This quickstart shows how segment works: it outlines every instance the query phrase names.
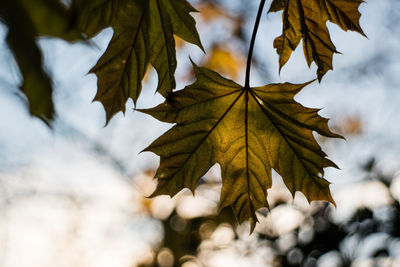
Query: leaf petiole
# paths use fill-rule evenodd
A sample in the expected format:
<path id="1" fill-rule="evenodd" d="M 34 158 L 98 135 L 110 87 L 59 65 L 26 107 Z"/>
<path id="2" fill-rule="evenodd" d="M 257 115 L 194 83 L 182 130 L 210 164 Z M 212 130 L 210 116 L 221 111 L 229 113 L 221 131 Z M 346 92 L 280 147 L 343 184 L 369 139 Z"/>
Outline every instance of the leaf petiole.
<path id="1" fill-rule="evenodd" d="M 253 31 L 252 36 L 250 43 L 248 56 L 247 59 L 245 82 L 244 89 L 247 90 L 250 88 L 250 74 L 251 64 L 253 53 L 255 41 L 257 33 L 259 26 L 260 21 L 263 9 L 266 1 L 265 0 L 261 0 Z"/>

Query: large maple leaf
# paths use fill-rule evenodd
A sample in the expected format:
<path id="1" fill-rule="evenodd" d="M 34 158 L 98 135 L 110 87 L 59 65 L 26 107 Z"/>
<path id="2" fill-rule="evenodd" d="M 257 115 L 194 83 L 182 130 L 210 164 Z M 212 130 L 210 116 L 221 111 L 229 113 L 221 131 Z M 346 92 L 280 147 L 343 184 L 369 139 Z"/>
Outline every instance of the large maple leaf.
<path id="1" fill-rule="evenodd" d="M 274 0 L 271 5 L 269 12 L 275 12 L 283 10 L 283 31 L 281 36 L 277 37 L 274 41 L 274 45 L 279 55 L 279 61 L 280 69 L 284 66 L 302 39 L 303 45 L 304 55 L 309 66 L 314 61 L 318 67 L 317 71 L 318 79 L 321 80 L 328 70 L 333 69 L 332 62 L 333 53 L 338 53 L 330 38 L 329 32 L 326 23 L 329 21 L 338 25 L 345 31 L 350 30 L 355 31 L 365 36 L 359 24 L 360 14 L 358 9 L 363 0 Z"/>
<path id="2" fill-rule="evenodd" d="M 184 89 L 170 94 L 165 102 L 154 108 L 140 110 L 164 122 L 177 124 L 151 144 L 145 151 L 152 151 L 161 157 L 160 166 L 155 175 L 158 180 L 158 185 L 152 196 L 164 194 L 173 196 L 183 188 L 190 188 L 193 192 L 198 181 L 216 162 L 221 165 L 223 183 L 220 201 L 220 209 L 231 205 L 240 223 L 249 218 L 253 227 L 257 220 L 255 212 L 258 208 L 267 207 L 267 190 L 272 184 L 272 168 L 278 172 L 292 194 L 299 190 L 310 200 L 325 200 L 334 203 L 329 190 L 329 182 L 323 178 L 325 167 L 337 167 L 332 161 L 328 160 L 313 136 L 313 131 L 328 137 L 341 137 L 328 129 L 328 120 L 319 116 L 318 109 L 307 108 L 294 101 L 294 97 L 306 84 L 272 84 L 255 88 L 244 88 L 230 80 L 224 78 L 217 73 L 205 68 L 195 67 L 197 81 Z"/>
<path id="3" fill-rule="evenodd" d="M 175 88 L 175 71 L 177 66 L 174 34 L 189 42 L 198 46 L 203 49 L 195 26 L 195 22 L 189 13 L 196 11 L 186 0 L 137 0 L 133 1 L 123 0 L 98 0 L 94 1 L 76 0 L 75 5 L 80 12 L 78 23 L 81 29 L 91 37 L 106 27 L 111 26 L 115 32 L 106 51 L 91 71 L 98 76 L 98 91 L 95 99 L 102 103 L 106 111 L 107 122 L 119 111 L 125 112 L 125 105 L 129 97 L 136 103 L 141 91 L 142 81 L 147 69 L 148 64 L 151 63 L 157 71 L 159 80 L 157 91 L 165 96 Z"/>

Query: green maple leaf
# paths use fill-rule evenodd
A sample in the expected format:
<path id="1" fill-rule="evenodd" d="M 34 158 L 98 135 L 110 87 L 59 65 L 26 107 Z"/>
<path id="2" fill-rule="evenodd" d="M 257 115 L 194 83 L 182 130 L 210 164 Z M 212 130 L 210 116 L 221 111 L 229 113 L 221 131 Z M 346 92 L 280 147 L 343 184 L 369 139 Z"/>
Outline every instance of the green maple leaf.
<path id="1" fill-rule="evenodd" d="M 280 69 L 284 66 L 302 39 L 304 54 L 309 67 L 313 61 L 318 66 L 317 74 L 320 81 L 327 71 L 333 69 L 332 62 L 333 53 L 338 53 L 330 38 L 330 35 L 326 23 L 329 21 L 338 25 L 345 31 L 350 30 L 355 31 L 365 36 L 359 24 L 360 14 L 358 9 L 363 0 L 274 0 L 271 5 L 269 12 L 275 12 L 283 10 L 283 31 L 281 36 L 277 37 L 274 41 L 274 45 L 279 55 L 279 61 Z"/>
<path id="2" fill-rule="evenodd" d="M 7 39 L 7 43 L 17 62 L 22 76 L 21 92 L 25 95 L 29 108 L 31 114 L 43 120 L 46 124 L 50 125 L 54 117 L 54 105 L 52 99 L 52 92 L 53 90 L 50 78 L 43 68 L 43 63 L 42 54 L 36 42 L 38 37 L 47 36 L 52 36 L 62 38 L 69 41 L 77 40 L 81 38 L 80 32 L 70 26 L 70 13 L 64 5 L 58 0 L 39 0 L 35 1 L 27 0 L 15 0 L 11 1 L 0 1 L 0 16 L 2 20 L 8 28 Z"/>
<path id="3" fill-rule="evenodd" d="M 257 209 L 268 206 L 267 199 L 267 190 L 272 186 L 271 169 L 277 171 L 292 194 L 299 190 L 310 200 L 325 200 L 334 203 L 329 190 L 329 182 L 323 178 L 325 167 L 337 167 L 332 161 L 328 160 L 313 136 L 313 131 L 328 137 L 341 137 L 328 129 L 328 120 L 319 116 L 318 109 L 307 108 L 294 101 L 294 96 L 309 83 L 301 84 L 272 84 L 255 88 L 244 88 L 212 71 L 205 68 L 195 67 L 197 81 L 183 90 L 171 93 L 163 104 L 151 109 L 140 110 L 164 122 L 177 124 L 144 150 L 153 152 L 160 156 L 160 166 L 155 175 L 158 180 L 158 185 L 152 196 L 164 194 L 172 196 L 184 188 L 188 188 L 194 192 L 198 180 L 216 163 L 220 164 L 223 184 L 220 201 L 220 209 L 231 206 L 239 221 L 250 219 L 253 228 L 257 219 L 255 213 Z"/>
<path id="4" fill-rule="evenodd" d="M 98 77 L 98 90 L 95 100 L 100 101 L 106 110 L 107 123 L 119 110 L 125 112 L 125 104 L 130 97 L 135 104 L 141 92 L 142 81 L 150 62 L 156 70 L 159 78 L 157 91 L 165 96 L 175 88 L 175 71 L 177 66 L 174 34 L 189 42 L 198 46 L 203 49 L 195 26 L 195 22 L 189 13 L 196 11 L 186 0 L 138 0 L 134 1 L 120 0 L 97 0 L 91 3 L 84 0 L 76 0 L 76 5 L 81 12 L 78 24 L 91 37 L 105 27 L 112 26 L 114 34 L 107 50 L 92 70 Z"/>

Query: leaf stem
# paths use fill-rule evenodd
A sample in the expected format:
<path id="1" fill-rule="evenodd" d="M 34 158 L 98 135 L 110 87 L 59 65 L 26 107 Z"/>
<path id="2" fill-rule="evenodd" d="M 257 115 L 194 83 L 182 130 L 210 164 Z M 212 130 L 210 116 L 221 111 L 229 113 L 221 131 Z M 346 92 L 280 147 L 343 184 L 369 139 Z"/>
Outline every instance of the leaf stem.
<path id="1" fill-rule="evenodd" d="M 262 13 L 266 0 L 261 0 L 256 19 L 254 27 L 250 44 L 249 51 L 247 59 L 246 73 L 245 80 L 245 84 L 244 88 L 247 89 L 251 88 L 250 87 L 250 74 L 251 64 L 253 53 L 255 41 Z"/>

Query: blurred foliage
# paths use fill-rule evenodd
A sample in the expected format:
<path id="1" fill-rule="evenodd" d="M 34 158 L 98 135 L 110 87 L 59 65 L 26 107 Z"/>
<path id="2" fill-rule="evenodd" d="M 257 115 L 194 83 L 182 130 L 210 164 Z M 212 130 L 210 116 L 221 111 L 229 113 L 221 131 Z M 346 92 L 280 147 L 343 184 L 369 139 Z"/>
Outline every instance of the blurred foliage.
<path id="1" fill-rule="evenodd" d="M 50 125 L 55 116 L 52 94 L 53 90 L 51 81 L 43 66 L 42 54 L 36 42 L 37 37 L 49 36 L 58 37 L 70 41 L 82 39 L 78 30 L 72 27 L 71 20 L 71 12 L 61 2 L 53 0 L 40 0 L 36 1 L 24 0 L 0 1 L 0 20 L 8 27 L 7 42 L 18 64 L 22 77 L 21 91 L 28 102 L 29 109 L 31 114 L 43 120 L 46 124 Z"/>
<path id="2" fill-rule="evenodd" d="M 224 208 L 218 215 L 199 217 L 191 219 L 181 218 L 175 209 L 166 219 L 162 220 L 162 223 L 164 231 L 164 236 L 163 241 L 160 245 L 160 248 L 155 255 L 155 259 L 152 264 L 140 265 L 140 267 L 161 267 L 169 264 L 165 264 L 159 255 L 166 251 L 171 254 L 170 258 L 173 259 L 171 266 L 180 266 L 186 262 L 196 260 L 197 251 L 202 242 L 203 241 L 209 239 L 218 226 L 222 224 L 234 225 L 236 224 L 236 220 L 231 208 Z"/>
<path id="3" fill-rule="evenodd" d="M 210 52 L 202 65 L 206 66 L 211 69 L 219 73 L 224 76 L 232 78 L 233 80 L 237 80 L 242 72 L 242 69 L 245 64 L 245 59 L 242 55 L 238 54 L 226 47 L 222 44 L 214 44 L 212 47 Z"/>
<path id="4" fill-rule="evenodd" d="M 241 257 L 249 257 L 253 254 L 257 255 L 257 249 L 268 247 L 271 253 L 264 260 L 263 266 L 301 267 L 328 266 L 342 267 L 353 266 L 395 266 L 395 260 L 400 260 L 400 255 L 393 245 L 397 244 L 397 249 L 400 249 L 400 208 L 399 199 L 392 195 L 388 204 L 373 208 L 367 205 L 357 208 L 347 220 L 339 220 L 333 216 L 335 211 L 329 205 L 322 203 L 317 204 L 310 207 L 299 205 L 299 202 L 289 204 L 287 199 L 277 196 L 270 211 L 265 213 L 258 213 L 259 218 L 267 217 L 276 212 L 281 208 L 299 210 L 299 217 L 304 217 L 292 229 L 288 228 L 284 230 L 286 221 L 279 221 L 279 218 L 263 220 L 263 225 L 259 225 L 255 231 L 255 244 L 251 245 L 242 228 L 236 224 L 232 211 L 228 208 L 223 210 L 220 215 L 210 216 L 200 216 L 192 218 L 186 218 L 173 209 L 169 216 L 162 220 L 164 232 L 164 239 L 160 244 L 154 255 L 153 262 L 140 267 L 162 267 L 183 266 L 187 261 L 194 264 L 189 266 L 208 266 L 208 258 L 203 256 L 212 253 L 222 252 L 227 248 L 239 248 L 241 243 L 245 243 L 249 251 L 239 249 L 236 253 Z M 373 158 L 362 167 L 366 173 L 366 181 L 371 180 L 382 182 L 388 192 L 392 186 L 390 177 L 381 173 Z M 229 227 L 234 229 L 234 235 L 226 237 L 228 241 L 219 245 L 216 236 L 221 227 Z M 384 236 L 385 242 L 370 242 L 377 236 Z M 366 246 L 369 252 L 365 255 L 358 254 Z M 280 233 L 273 230 L 271 224 L 275 224 L 277 228 Z M 284 216 L 282 209 L 277 215 Z M 166 257 L 160 257 L 160 253 Z M 375 197 L 379 197 L 378 193 Z"/>

